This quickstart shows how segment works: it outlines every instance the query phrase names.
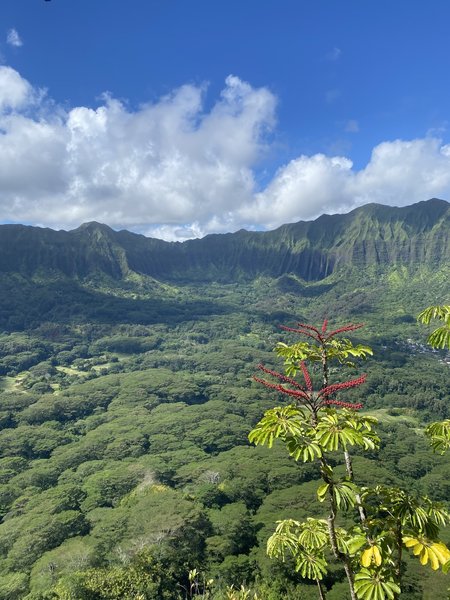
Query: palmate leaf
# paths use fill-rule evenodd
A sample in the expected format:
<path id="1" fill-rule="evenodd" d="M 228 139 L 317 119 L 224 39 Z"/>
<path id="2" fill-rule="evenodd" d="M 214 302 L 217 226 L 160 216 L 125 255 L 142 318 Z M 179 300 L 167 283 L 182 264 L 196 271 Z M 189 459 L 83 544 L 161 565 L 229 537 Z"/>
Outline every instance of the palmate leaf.
<path id="1" fill-rule="evenodd" d="M 415 531 L 423 533 L 431 537 L 435 537 L 438 533 L 440 525 L 445 524 L 448 520 L 448 515 L 447 511 L 437 504 L 432 503 L 427 497 L 415 497 L 402 490 L 394 489 L 396 493 L 392 499 L 388 498 L 386 504 L 386 508 L 391 510 L 395 515 L 400 520 L 404 527 L 411 528 Z"/>
<path id="2" fill-rule="evenodd" d="M 350 554 L 349 549 L 349 542 L 351 538 L 349 532 L 345 529 L 341 527 L 336 527 L 335 531 L 338 550 L 344 554 Z"/>
<path id="3" fill-rule="evenodd" d="M 417 320 L 422 323 L 428 325 L 432 319 L 438 319 L 443 321 L 447 324 L 450 324 L 450 305 L 439 305 L 428 307 L 424 310 L 418 315 Z"/>
<path id="4" fill-rule="evenodd" d="M 345 450 L 350 445 L 364 445 L 363 436 L 357 429 L 347 423 L 345 418 L 341 418 L 340 414 L 336 411 L 327 411 L 323 416 L 322 414 L 316 428 L 316 436 L 318 441 L 323 448 L 328 451 L 336 451 L 341 447 Z"/>
<path id="5" fill-rule="evenodd" d="M 338 414 L 342 422 L 344 419 L 347 426 L 353 428 L 362 437 L 358 443 L 360 445 L 366 450 L 378 448 L 380 443 L 380 437 L 372 430 L 372 426 L 378 424 L 378 419 L 368 415 L 363 415 L 354 411 L 350 411 L 345 409 Z"/>
<path id="6" fill-rule="evenodd" d="M 285 359 L 285 363 L 286 373 L 290 376 L 295 376 L 299 369 L 299 363 L 304 360 L 321 363 L 323 358 L 321 345 L 308 342 L 300 342 L 290 345 L 279 342 L 275 348 L 277 355 Z M 369 355 L 373 355 L 373 351 L 369 346 L 361 345 L 354 346 L 350 339 L 331 339 L 324 342 L 324 348 L 329 361 L 336 360 L 340 363 L 350 366 L 355 366 L 353 358 L 365 359 Z"/>
<path id="7" fill-rule="evenodd" d="M 296 558 L 296 571 L 300 573 L 302 577 L 314 580 L 322 580 L 327 571 L 327 563 L 323 554 L 316 552 L 300 552 Z"/>
<path id="8" fill-rule="evenodd" d="M 357 534 L 352 536 L 347 542 L 348 554 L 352 555 L 356 554 L 363 546 L 367 544 L 367 539 L 366 535 L 362 533 Z"/>
<path id="9" fill-rule="evenodd" d="M 333 486 L 333 492 L 335 497 L 337 508 L 344 510 L 347 510 L 351 507 L 355 506 L 356 502 L 356 494 L 358 490 L 357 486 L 353 483 L 349 481 L 343 481 Z"/>
<path id="10" fill-rule="evenodd" d="M 358 491 L 358 487 L 353 483 L 349 481 L 343 481 L 336 483 L 325 483 L 320 486 L 317 491 L 318 500 L 321 502 L 325 501 L 327 495 L 331 489 L 337 508 L 341 509 L 345 511 L 356 504 L 356 494 Z"/>
<path id="11" fill-rule="evenodd" d="M 430 306 L 420 313 L 417 317 L 418 321 L 428 325 L 433 319 L 437 319 L 445 323 L 432 332 L 427 339 L 428 344 L 435 348 L 440 349 L 450 348 L 450 305 L 442 305 L 440 306 Z"/>
<path id="12" fill-rule="evenodd" d="M 299 541 L 298 537 L 301 523 L 292 519 L 285 519 L 276 523 L 278 523 L 274 533 L 269 538 L 267 542 L 267 552 L 268 556 L 282 559 L 284 562 L 286 551 L 288 551 L 295 556 L 299 547 Z"/>
<path id="13" fill-rule="evenodd" d="M 307 518 L 307 521 L 301 524 L 298 538 L 303 547 L 310 549 L 323 549 L 327 543 L 328 539 L 328 529 L 327 522 L 322 519 Z"/>
<path id="14" fill-rule="evenodd" d="M 322 456 L 322 450 L 319 444 L 312 438 L 307 435 L 291 437 L 286 439 L 286 445 L 290 455 L 296 460 L 301 460 L 304 462 L 311 462 Z"/>
<path id="15" fill-rule="evenodd" d="M 354 585 L 357 596 L 361 600 L 393 600 L 396 594 L 400 594 L 401 591 L 399 587 L 389 575 L 381 570 L 375 569 L 362 568 L 360 572 L 355 575 L 355 580 Z"/>
<path id="16" fill-rule="evenodd" d="M 430 518 L 427 510 L 418 504 L 415 499 L 410 499 L 410 501 L 400 506 L 397 514 L 403 523 L 412 526 L 415 530 L 423 531 L 427 525 Z"/>
<path id="17" fill-rule="evenodd" d="M 450 449 L 450 419 L 445 419 L 447 420 L 432 423 L 426 428 L 425 432 L 431 439 L 431 444 L 434 451 L 444 454 L 446 450 Z"/>
<path id="18" fill-rule="evenodd" d="M 403 531 L 409 531 L 416 535 L 422 535 L 430 539 L 436 539 L 440 528 L 450 522 L 450 516 L 444 505 L 431 501 L 427 496 L 417 496 L 409 493 L 402 489 L 389 486 L 377 486 L 373 488 L 362 488 L 361 494 L 363 502 L 368 510 L 372 507 L 376 508 L 375 518 L 382 518 L 381 527 L 390 526 L 395 528 L 397 523 L 401 524 Z"/>
<path id="19" fill-rule="evenodd" d="M 360 561 L 363 567 L 369 567 L 373 565 L 376 566 L 380 566 L 382 563 L 382 557 L 381 550 L 379 546 L 375 544 L 373 544 L 362 553 Z"/>
<path id="20" fill-rule="evenodd" d="M 274 533 L 270 537 L 267 543 L 267 552 L 270 557 L 281 557 L 284 561 L 285 552 L 289 551 L 295 556 L 300 549 L 313 550 L 322 550 L 327 543 L 328 537 L 328 530 L 326 521 L 322 519 L 307 518 L 306 522 L 301 522 L 291 519 L 282 520 L 277 522 L 277 526 Z"/>
<path id="21" fill-rule="evenodd" d="M 429 336 L 426 342 L 434 348 L 441 349 L 450 348 L 450 328 L 447 324 L 447 326 L 442 326 L 433 331 Z"/>
<path id="22" fill-rule="evenodd" d="M 306 429 L 309 429 L 309 425 L 305 420 L 305 414 L 299 409 L 293 405 L 281 407 L 275 407 L 267 411 L 262 418 L 249 435 L 249 441 L 257 445 L 266 445 L 270 448 L 276 438 L 286 439 L 287 438 L 305 437 Z"/>
<path id="23" fill-rule="evenodd" d="M 448 524 L 450 520 L 450 514 L 441 504 L 437 503 L 433 503 L 429 500 L 430 504 L 428 510 L 428 514 L 431 519 L 435 522 L 437 526 L 444 526 Z"/>
<path id="24" fill-rule="evenodd" d="M 341 364 L 345 364 L 349 366 L 355 366 L 355 363 L 348 358 L 357 358 L 365 360 L 368 355 L 373 355 L 373 351 L 370 347 L 361 344 L 354 346 L 350 339 L 345 338 L 338 340 L 334 339 L 327 343 L 327 355 L 329 359 L 337 359 Z"/>
<path id="25" fill-rule="evenodd" d="M 298 370 L 299 362 L 306 359 L 313 362 L 320 362 L 322 359 L 321 348 L 317 345 L 306 342 L 299 342 L 292 345 L 288 345 L 280 341 L 275 348 L 277 355 L 283 358 L 287 361 L 285 364 L 291 364 L 296 366 L 296 373 Z"/>
<path id="26" fill-rule="evenodd" d="M 354 411 L 349 411 L 348 409 L 344 409 L 341 413 L 341 417 L 345 417 L 347 423 L 353 427 L 358 430 L 363 429 L 368 431 L 372 431 L 372 426 L 377 425 L 379 421 L 377 418 L 370 415 L 361 414 Z"/>
<path id="27" fill-rule="evenodd" d="M 437 570 L 444 565 L 450 560 L 450 552 L 443 542 L 433 541 L 421 536 L 417 537 L 405 536 L 403 538 L 403 542 L 407 548 L 412 549 L 414 555 L 419 557 L 421 564 L 425 566 L 429 562 L 432 569 Z"/>
<path id="28" fill-rule="evenodd" d="M 291 553 L 295 560 L 297 570 L 304 578 L 319 580 L 327 573 L 327 564 L 323 552 L 328 540 L 328 528 L 325 520 L 308 518 L 306 522 L 300 522 L 290 519 L 279 521 L 276 529 L 267 542 L 267 552 L 270 557 L 281 558 L 284 562 L 286 552 Z"/>

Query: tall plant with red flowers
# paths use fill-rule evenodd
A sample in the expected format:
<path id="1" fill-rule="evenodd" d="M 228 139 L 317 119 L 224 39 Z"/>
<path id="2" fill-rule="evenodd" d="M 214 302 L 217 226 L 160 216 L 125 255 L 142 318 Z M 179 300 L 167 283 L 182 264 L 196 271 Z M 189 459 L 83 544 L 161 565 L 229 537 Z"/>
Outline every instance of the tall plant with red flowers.
<path id="1" fill-rule="evenodd" d="M 359 329 L 362 325 L 351 324 L 329 331 L 326 319 L 320 329 L 308 324 L 298 323 L 296 327 L 281 327 L 286 331 L 309 338 L 290 345 L 279 343 L 275 352 L 284 359 L 285 373 L 280 372 L 258 365 L 263 376 L 254 376 L 256 381 L 288 398 L 290 403 L 269 409 L 248 436 L 251 442 L 271 447 L 276 439 L 283 442 L 292 458 L 305 462 L 318 461 L 322 482 L 317 491 L 318 500 L 329 505 L 326 519 L 309 519 L 302 523 L 290 519 L 281 521 L 268 542 L 268 555 L 284 559 L 287 551 L 294 556 L 297 570 L 305 577 L 317 581 L 319 598 L 324 599 L 326 591 L 322 583 L 330 554 L 344 566 L 352 600 L 392 600 L 400 594 L 402 545 L 413 549 L 414 555 L 423 552 L 422 565 L 430 560 L 432 568 L 438 568 L 450 560 L 450 552 L 436 537 L 439 527 L 447 521 L 448 513 L 425 498 L 417 499 L 400 490 L 379 486 L 373 489 L 360 488 L 355 484 L 349 448 L 355 445 L 367 450 L 377 448 L 380 441 L 373 428 L 377 421 L 374 417 L 360 414 L 361 403 L 348 402 L 335 397 L 344 391 L 364 384 L 366 375 L 334 383 L 329 378 L 333 363 L 355 367 L 355 361 L 373 354 L 368 346 L 354 344 L 348 339 L 337 336 Z M 329 459 L 329 452 L 343 451 L 346 470 L 345 478 L 337 478 Z M 358 524 L 347 531 L 337 525 L 338 512 L 356 511 Z"/>

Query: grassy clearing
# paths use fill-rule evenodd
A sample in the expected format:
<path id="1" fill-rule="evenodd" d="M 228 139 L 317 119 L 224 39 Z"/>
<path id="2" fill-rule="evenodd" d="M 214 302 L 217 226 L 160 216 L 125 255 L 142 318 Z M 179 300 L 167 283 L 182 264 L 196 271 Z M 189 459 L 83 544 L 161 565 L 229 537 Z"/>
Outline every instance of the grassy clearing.
<path id="1" fill-rule="evenodd" d="M 0 392 L 16 391 L 18 387 L 18 385 L 16 382 L 16 378 L 14 377 L 4 376 L 0 378 Z"/>
<path id="2" fill-rule="evenodd" d="M 56 369 L 61 372 L 66 373 L 64 374 L 71 375 L 81 376 L 86 373 L 75 368 L 71 367 L 60 366 L 56 366 Z"/>
<path id="3" fill-rule="evenodd" d="M 415 427 L 419 427 L 419 419 L 413 415 L 409 409 L 399 409 L 379 408 L 381 409 L 376 409 L 365 411 L 365 413 L 375 417 L 382 423 L 403 423 L 411 425 Z M 396 414 L 392 414 L 394 410 Z"/>

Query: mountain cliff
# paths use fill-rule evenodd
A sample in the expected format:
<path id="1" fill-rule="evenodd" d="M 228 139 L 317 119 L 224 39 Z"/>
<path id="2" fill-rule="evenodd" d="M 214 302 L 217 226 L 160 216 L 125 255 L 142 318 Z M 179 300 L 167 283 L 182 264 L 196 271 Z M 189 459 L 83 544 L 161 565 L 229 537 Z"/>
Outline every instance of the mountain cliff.
<path id="1" fill-rule="evenodd" d="M 450 204 L 444 200 L 433 199 L 402 208 L 371 204 L 358 208 L 347 214 L 324 215 L 314 221 L 284 225 L 275 230 L 266 232 L 252 232 L 241 230 L 235 233 L 209 235 L 202 239 L 179 242 L 166 242 L 125 231 L 115 231 L 105 225 L 94 222 L 84 224 L 72 231 L 60 231 L 20 225 L 0 225 L 0 272 L 21 274 L 28 277 L 52 273 L 81 279 L 100 272 L 116 279 L 124 278 L 133 272 L 165 281 L 228 281 L 253 278 L 262 275 L 277 277 L 287 273 L 294 274 L 307 281 L 318 281 L 343 268 L 383 268 L 402 265 L 413 271 L 422 265 L 431 269 L 450 264 Z"/>

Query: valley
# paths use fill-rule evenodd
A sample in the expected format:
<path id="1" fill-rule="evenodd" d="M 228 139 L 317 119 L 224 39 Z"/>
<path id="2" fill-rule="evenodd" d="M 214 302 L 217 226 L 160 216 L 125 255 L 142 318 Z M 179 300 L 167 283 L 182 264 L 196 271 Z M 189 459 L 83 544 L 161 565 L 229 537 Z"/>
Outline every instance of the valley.
<path id="1" fill-rule="evenodd" d="M 171 244 L 91 222 L 69 232 L 10 225 L 0 227 L 0 599 L 16 600 L 135 598 L 145 589 L 145 598 L 186 599 L 192 568 L 214 582 L 210 598 L 224 599 L 227 588 L 244 584 L 267 600 L 317 598 L 316 588 L 286 563 L 267 558 L 265 547 L 278 519 L 323 517 L 322 506 L 315 501 L 319 478 L 315 465 L 294 461 L 279 443 L 271 449 L 250 444 L 247 436 L 266 410 L 281 399 L 252 380 L 259 363 L 281 371 L 282 361 L 272 350 L 279 341 L 295 342 L 295 336 L 278 327 L 303 322 L 318 325 L 327 317 L 334 326 L 363 322 L 365 326 L 351 335 L 353 341 L 373 347 L 374 356 L 331 373 L 334 379 L 367 372 L 365 385 L 345 392 L 345 401 L 363 403 L 363 412 L 379 418 L 380 450 L 355 450 L 353 460 L 362 486 L 375 482 L 407 488 L 445 504 L 450 496 L 450 456 L 433 453 L 423 431 L 429 422 L 450 417 L 448 353 L 426 347 L 427 327 L 417 324 L 416 315 L 428 305 L 448 303 L 450 288 L 450 204 L 439 199 L 399 209 L 370 204 L 347 215 L 324 216 L 313 222 L 290 224 L 270 232 L 240 232 Z M 449 582 L 443 573 L 427 570 L 406 554 L 405 599 L 446 599 Z M 329 600 L 345 599 L 343 570 L 337 563 L 325 581 Z M 341 457 L 334 456 L 334 467 L 343 468 Z M 442 539 L 450 542 L 450 528 L 446 528 Z"/>

